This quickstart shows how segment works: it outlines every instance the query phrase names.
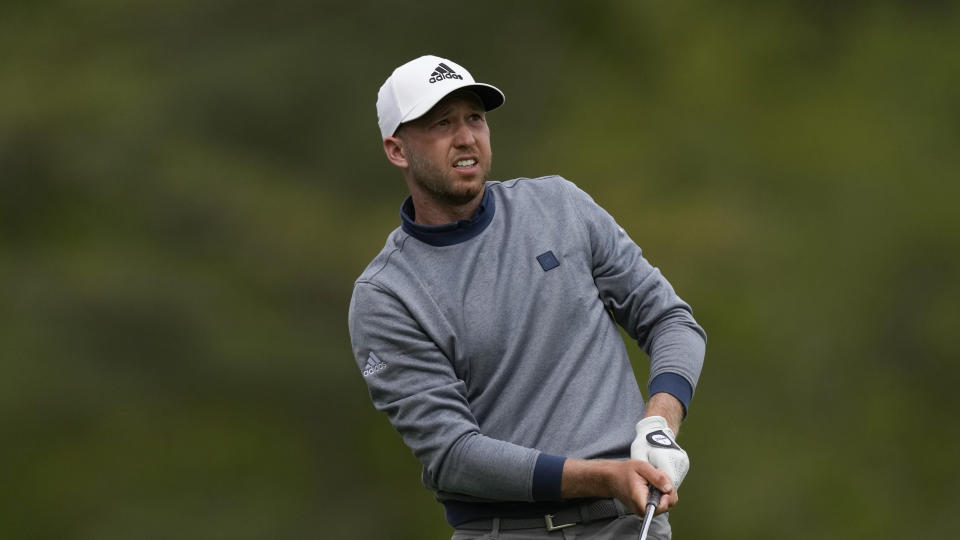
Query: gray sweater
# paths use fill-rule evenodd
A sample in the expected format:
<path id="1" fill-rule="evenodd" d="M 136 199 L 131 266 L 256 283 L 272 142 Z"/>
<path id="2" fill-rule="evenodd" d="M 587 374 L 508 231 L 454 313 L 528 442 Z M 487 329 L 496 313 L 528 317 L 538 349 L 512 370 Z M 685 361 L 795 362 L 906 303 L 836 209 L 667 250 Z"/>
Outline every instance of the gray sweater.
<path id="1" fill-rule="evenodd" d="M 614 219 L 573 183 L 556 176 L 487 183 L 482 204 L 472 219 L 433 228 L 413 223 L 413 206 L 408 198 L 401 213 L 402 226 L 390 233 L 385 246 L 356 281 L 349 313 L 349 326 L 355 357 L 376 408 L 384 412 L 423 466 L 423 483 L 443 501 L 547 501 L 560 499 L 560 480 L 564 458 L 628 458 L 636 422 L 643 416 L 645 406 L 614 319 L 651 356 L 650 390 L 670 392 L 688 406 L 702 367 L 705 339 L 689 308 Z M 458 512 L 448 503 L 448 518 L 455 526 Z"/>

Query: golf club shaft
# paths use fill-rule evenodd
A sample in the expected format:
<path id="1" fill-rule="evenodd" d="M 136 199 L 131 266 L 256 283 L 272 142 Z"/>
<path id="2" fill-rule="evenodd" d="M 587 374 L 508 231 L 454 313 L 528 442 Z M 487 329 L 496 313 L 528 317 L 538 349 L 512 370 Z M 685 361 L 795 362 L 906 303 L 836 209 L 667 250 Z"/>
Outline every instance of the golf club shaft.
<path id="1" fill-rule="evenodd" d="M 638 540 L 646 540 L 649 529 L 652 519 L 660 500 L 662 494 L 656 487 L 650 486 L 648 498 L 640 535 Z"/>

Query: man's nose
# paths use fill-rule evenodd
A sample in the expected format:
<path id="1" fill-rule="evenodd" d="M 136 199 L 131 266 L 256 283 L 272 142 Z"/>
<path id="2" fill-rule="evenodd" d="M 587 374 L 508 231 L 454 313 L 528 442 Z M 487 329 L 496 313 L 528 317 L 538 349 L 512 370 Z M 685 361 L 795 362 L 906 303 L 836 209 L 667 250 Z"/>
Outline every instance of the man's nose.
<path id="1" fill-rule="evenodd" d="M 473 131 L 466 122 L 460 122 L 457 127 L 455 134 L 454 143 L 457 146 L 468 146 L 474 144 L 475 138 Z"/>

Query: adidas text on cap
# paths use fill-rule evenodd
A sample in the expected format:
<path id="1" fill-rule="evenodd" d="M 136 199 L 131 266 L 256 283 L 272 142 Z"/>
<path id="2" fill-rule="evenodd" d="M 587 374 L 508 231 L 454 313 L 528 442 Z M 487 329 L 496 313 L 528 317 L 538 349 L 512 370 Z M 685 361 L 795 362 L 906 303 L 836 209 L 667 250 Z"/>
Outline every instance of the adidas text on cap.
<path id="1" fill-rule="evenodd" d="M 467 88 L 475 92 L 481 99 L 487 111 L 497 108 L 505 102 L 505 96 L 498 88 L 487 84 L 477 83 L 466 69 L 450 60 L 430 55 L 426 55 L 413 60 L 395 69 L 379 90 L 377 102 L 378 121 L 383 139 L 392 136 L 401 124 L 418 118 L 426 113 L 438 102 L 453 91 L 463 88 Z"/>

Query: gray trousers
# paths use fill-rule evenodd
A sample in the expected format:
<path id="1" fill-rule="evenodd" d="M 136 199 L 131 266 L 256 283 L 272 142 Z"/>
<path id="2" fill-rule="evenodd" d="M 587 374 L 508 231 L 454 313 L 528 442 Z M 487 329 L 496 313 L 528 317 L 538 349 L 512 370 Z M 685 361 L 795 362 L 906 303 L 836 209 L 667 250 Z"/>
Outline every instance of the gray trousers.
<path id="1" fill-rule="evenodd" d="M 499 520 L 495 520 L 491 531 L 456 529 L 451 540 L 531 540 L 550 539 L 579 540 L 637 540 L 639 536 L 643 517 L 635 515 L 623 515 L 613 518 L 596 521 L 583 525 L 579 524 L 551 532 L 543 528 L 499 531 Z M 666 513 L 656 516 L 652 521 L 648 536 L 649 540 L 670 540 L 673 534 Z"/>

